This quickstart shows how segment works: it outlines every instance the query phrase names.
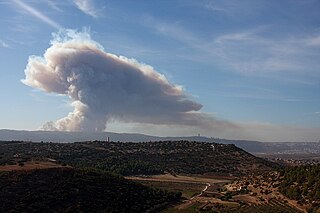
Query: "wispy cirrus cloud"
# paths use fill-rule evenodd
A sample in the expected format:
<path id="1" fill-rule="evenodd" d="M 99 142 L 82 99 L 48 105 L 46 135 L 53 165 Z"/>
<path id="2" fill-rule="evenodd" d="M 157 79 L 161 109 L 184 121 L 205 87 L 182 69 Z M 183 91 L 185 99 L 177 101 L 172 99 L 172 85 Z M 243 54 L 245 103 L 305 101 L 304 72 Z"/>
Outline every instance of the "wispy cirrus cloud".
<path id="1" fill-rule="evenodd" d="M 320 78 L 318 71 L 320 68 L 320 64 L 317 59 L 320 55 L 318 51 L 313 47 L 317 45 L 318 34 L 307 38 L 306 37 L 297 35 L 288 37 L 287 35 L 278 38 L 270 37 L 266 37 L 265 34 L 273 28 L 269 26 L 269 29 L 252 29 L 219 36 L 213 39 L 209 46 L 213 49 L 219 49 L 223 54 L 225 63 L 231 66 L 234 70 L 242 73 L 246 75 L 256 75 L 264 77 L 279 75 L 287 76 L 288 73 L 299 76 L 301 75 L 314 78 Z"/>
<path id="2" fill-rule="evenodd" d="M 99 10 L 95 7 L 94 2 L 91 0 L 73 0 L 74 3 L 78 8 L 80 10 L 84 13 L 95 18 L 98 18 L 100 14 L 99 15 Z"/>
<path id="3" fill-rule="evenodd" d="M 41 12 L 33 7 L 26 3 L 21 1 L 22 0 L 13 0 L 14 3 L 30 15 L 35 17 L 39 20 L 45 23 L 54 28 L 58 29 L 62 28 L 59 24 Z"/>
<path id="4" fill-rule="evenodd" d="M 316 47 L 319 46 L 320 46 L 320 35 L 316 35 L 318 36 L 311 37 L 307 39 L 305 40 L 307 41 L 305 41 L 307 45 Z"/>
<path id="5" fill-rule="evenodd" d="M 56 4 L 57 3 L 51 0 L 45 0 L 45 3 L 51 7 L 49 8 L 51 8 L 56 11 L 60 12 L 64 11 Z"/>
<path id="6" fill-rule="evenodd" d="M 233 17 L 246 16 L 248 17 L 256 14 L 260 12 L 263 7 L 265 6 L 266 2 L 261 1 L 249 0 L 245 0 L 241 1 L 233 0 L 226 1 L 222 0 L 216 0 L 212 1 L 195 1 L 193 5 L 204 8 L 209 11 L 211 11 L 214 13 L 222 13 L 225 15 Z"/>
<path id="7" fill-rule="evenodd" d="M 197 32 L 193 31 L 181 26 L 179 23 L 166 23 L 150 18 L 144 24 L 163 36 L 172 38 L 195 51 L 193 60 L 202 60 L 207 63 L 210 63 L 221 68 L 247 76 L 251 76 L 273 78 L 300 83 L 307 84 L 320 78 L 319 72 L 320 64 L 318 61 L 320 54 L 316 47 L 320 44 L 320 36 L 316 34 L 308 36 L 297 34 L 289 36 L 285 34 L 278 36 L 270 36 L 269 32 L 273 29 L 274 26 L 258 26 L 250 29 L 236 30 L 223 34 L 208 36 L 203 36 Z M 309 79 L 304 81 L 301 76 Z M 288 76 L 289 73 L 293 75 Z"/>
<path id="8" fill-rule="evenodd" d="M 0 39 L 0 47 L 9 48 L 10 47 L 9 44 L 8 44 L 4 41 Z"/>

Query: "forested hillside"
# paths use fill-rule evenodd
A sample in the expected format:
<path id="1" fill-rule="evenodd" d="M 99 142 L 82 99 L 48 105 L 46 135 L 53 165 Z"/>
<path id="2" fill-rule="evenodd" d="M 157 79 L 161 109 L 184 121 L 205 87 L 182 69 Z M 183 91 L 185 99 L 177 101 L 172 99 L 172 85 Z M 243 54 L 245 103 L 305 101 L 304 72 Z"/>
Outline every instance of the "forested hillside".
<path id="1" fill-rule="evenodd" d="M 48 158 L 53 159 L 60 163 L 67 164 L 76 167 L 93 167 L 125 175 L 152 174 L 160 174 L 166 172 L 177 174 L 181 173 L 188 174 L 197 174 L 210 173 L 222 175 L 232 175 L 237 176 L 247 174 L 251 172 L 269 170 L 278 166 L 277 164 L 268 161 L 254 156 L 233 145 L 200 142 L 178 141 L 146 142 L 142 143 L 102 142 L 97 141 L 95 142 L 67 143 L 49 143 L 13 142 L 0 143 L 0 164 L 6 164 L 15 163 L 12 156 L 18 155 L 21 160 L 41 159 Z"/>
<path id="2" fill-rule="evenodd" d="M 309 166 L 301 166 L 289 168 L 285 169 L 283 173 L 283 178 L 282 182 L 280 186 L 280 190 L 283 194 L 292 199 L 298 200 L 300 203 L 305 204 L 303 203 L 309 204 L 313 207 L 312 210 L 319 209 L 320 212 L 320 165 L 311 165 L 313 166 L 307 165 Z"/>
<path id="3" fill-rule="evenodd" d="M 158 189 L 149 188 L 142 185 L 108 173 L 94 170 L 80 170 L 68 168 L 59 169 L 49 169 L 14 172 L 0 172 L 0 206 L 1 212 L 157 212 L 171 204 L 180 200 L 181 193 L 168 192 Z"/>

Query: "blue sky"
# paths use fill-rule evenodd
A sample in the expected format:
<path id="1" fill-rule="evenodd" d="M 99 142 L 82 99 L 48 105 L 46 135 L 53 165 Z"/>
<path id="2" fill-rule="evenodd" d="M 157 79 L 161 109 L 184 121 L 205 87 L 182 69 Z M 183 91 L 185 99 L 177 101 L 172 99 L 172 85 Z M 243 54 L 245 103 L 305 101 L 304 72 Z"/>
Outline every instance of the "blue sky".
<path id="1" fill-rule="evenodd" d="M 107 131 L 128 132 L 137 132 L 161 135 L 174 135 L 183 134 L 194 135 L 199 132 L 208 136 L 273 141 L 295 140 L 302 141 L 320 141 L 320 2 L 315 0 L 287 0 L 277 1 L 267 0 L 221 1 L 217 0 L 197 1 L 190 0 L 126 1 L 71 0 L 67 1 L 37 0 L 0 0 L 0 91 L 0 128 L 36 130 L 46 122 L 66 116 L 72 109 L 69 98 L 65 96 L 45 93 L 22 84 L 20 80 L 25 78 L 25 69 L 30 55 L 42 55 L 50 45 L 52 34 L 62 28 L 81 30 L 85 28 L 90 29 L 91 38 L 100 43 L 107 52 L 136 59 L 140 62 L 153 66 L 155 70 L 165 75 L 169 81 L 182 86 L 191 99 L 203 105 L 201 112 L 208 113 L 217 119 L 229 121 L 243 126 L 246 133 L 232 134 L 232 130 L 225 133 L 182 128 L 175 129 L 164 126 L 150 126 L 134 123 L 113 123 L 107 126 Z"/>

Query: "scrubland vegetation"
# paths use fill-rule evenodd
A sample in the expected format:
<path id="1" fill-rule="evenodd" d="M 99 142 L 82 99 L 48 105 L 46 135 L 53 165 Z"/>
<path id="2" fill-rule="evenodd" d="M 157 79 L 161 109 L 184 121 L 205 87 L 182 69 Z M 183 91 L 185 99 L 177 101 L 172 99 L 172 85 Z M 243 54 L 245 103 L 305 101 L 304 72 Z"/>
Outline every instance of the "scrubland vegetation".
<path id="1" fill-rule="evenodd" d="M 311 206 L 309 210 L 310 212 L 314 212 L 319 211 L 320 213 L 320 164 L 317 165 L 299 166 L 285 169 L 283 172 L 283 178 L 282 182 L 280 186 L 280 192 L 292 199 L 297 200 L 302 204 L 310 204 Z"/>
<path id="2" fill-rule="evenodd" d="M 258 212 L 299 212 L 303 211 L 318 212 L 320 204 L 320 165 L 313 165 L 284 168 L 277 164 L 261 158 L 256 157 L 233 145 L 199 142 L 177 141 L 169 141 L 141 143 L 130 143 L 94 141 L 92 142 L 66 143 L 0 142 L 0 172 L 0 193 L 1 207 L 4 211 L 51 212 L 158 212 L 164 210 L 168 212 Z"/>
<path id="3" fill-rule="evenodd" d="M 171 141 L 140 143 L 104 142 L 95 141 L 97 142 L 69 143 L 65 144 L 59 143 L 28 143 L 24 142 L 8 143 L 0 143 L 1 148 L 0 157 L 0 164 L 10 163 L 14 163 L 12 156 L 17 155 L 23 162 L 31 159 L 41 159 L 48 158 L 53 159 L 60 163 L 64 163 L 76 167 L 92 167 L 124 175 L 144 175 L 161 174 L 165 172 L 173 173 L 198 174 L 209 173 L 228 176 L 230 175 L 237 176 L 255 172 L 259 170 L 263 171 L 273 169 L 279 165 L 256 157 L 233 145 L 204 143 L 200 142 L 176 141 Z M 215 151 L 211 146 L 215 145 Z"/>

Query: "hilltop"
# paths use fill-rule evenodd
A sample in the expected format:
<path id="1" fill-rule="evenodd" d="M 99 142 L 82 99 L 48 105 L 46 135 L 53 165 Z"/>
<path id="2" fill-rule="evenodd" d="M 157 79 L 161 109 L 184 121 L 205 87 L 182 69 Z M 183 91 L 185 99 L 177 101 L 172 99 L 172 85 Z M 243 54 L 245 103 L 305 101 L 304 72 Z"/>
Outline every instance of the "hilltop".
<path id="1" fill-rule="evenodd" d="M 21 142 L 4 142 L 0 143 L 1 156 L 0 160 L 0 164 L 15 164 L 18 158 L 20 163 L 37 159 L 50 159 L 60 163 L 70 165 L 74 167 L 92 167 L 117 173 L 123 175 L 141 175 L 162 174 L 166 172 L 174 174 L 203 174 L 207 173 L 230 176 L 239 176 L 250 173 L 259 171 L 270 170 L 278 167 L 278 165 L 253 155 L 235 146 L 236 145 L 199 142 L 181 141 L 141 142 L 142 143 L 124 142 L 107 142 L 96 141 L 92 142 L 64 143 L 43 143 Z"/>

